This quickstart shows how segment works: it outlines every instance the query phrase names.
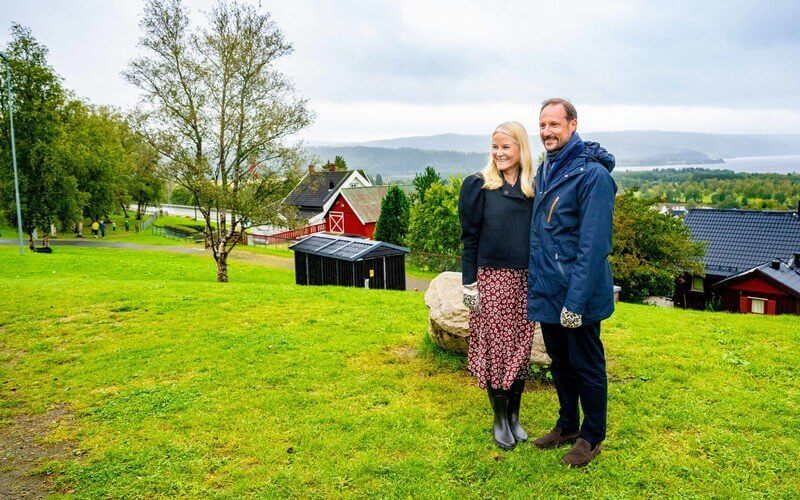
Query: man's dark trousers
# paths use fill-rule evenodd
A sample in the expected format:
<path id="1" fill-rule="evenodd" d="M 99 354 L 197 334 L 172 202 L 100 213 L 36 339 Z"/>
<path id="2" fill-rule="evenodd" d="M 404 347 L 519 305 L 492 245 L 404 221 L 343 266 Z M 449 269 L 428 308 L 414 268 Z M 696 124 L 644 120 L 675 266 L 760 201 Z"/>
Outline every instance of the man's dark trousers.
<path id="1" fill-rule="evenodd" d="M 584 415 L 583 424 L 580 428 L 580 437 L 593 444 L 604 441 L 606 432 L 607 392 L 607 377 L 603 345 L 600 339 L 600 322 L 573 329 L 565 328 L 558 324 L 541 324 L 544 342 L 552 363 L 550 367 L 554 380 L 560 405 L 559 418 L 556 425 L 564 431 L 573 432 L 579 429 L 578 405 L 579 401 Z"/>

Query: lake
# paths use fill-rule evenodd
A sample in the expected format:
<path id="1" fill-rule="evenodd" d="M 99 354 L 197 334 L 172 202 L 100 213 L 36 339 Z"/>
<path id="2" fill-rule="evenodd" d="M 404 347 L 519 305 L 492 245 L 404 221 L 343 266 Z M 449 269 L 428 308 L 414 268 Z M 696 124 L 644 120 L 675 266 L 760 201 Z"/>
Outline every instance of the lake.
<path id="1" fill-rule="evenodd" d="M 800 173 L 800 155 L 793 155 L 789 156 L 772 156 L 731 158 L 725 159 L 725 164 L 683 165 L 657 166 L 621 166 L 614 169 L 615 172 L 649 170 L 670 168 L 675 169 L 697 168 L 714 169 L 726 169 L 736 172 L 759 173 Z"/>

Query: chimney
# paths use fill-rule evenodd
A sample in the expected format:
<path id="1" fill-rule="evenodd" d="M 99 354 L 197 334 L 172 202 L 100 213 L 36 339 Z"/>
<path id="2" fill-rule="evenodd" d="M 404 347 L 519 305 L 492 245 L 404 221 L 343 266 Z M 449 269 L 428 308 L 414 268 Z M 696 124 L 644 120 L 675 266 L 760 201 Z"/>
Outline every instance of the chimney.
<path id="1" fill-rule="evenodd" d="M 775 270 L 779 270 L 780 268 L 780 261 L 776 259 L 777 260 L 772 260 L 771 264 L 771 268 Z"/>
<path id="2" fill-rule="evenodd" d="M 794 253 L 794 258 L 792 267 L 796 268 L 796 269 L 800 270 L 800 252 L 796 253 Z"/>
<path id="3" fill-rule="evenodd" d="M 335 168 L 336 168 L 335 164 L 332 162 L 331 161 L 328 165 L 329 171 L 331 172 L 335 172 Z"/>

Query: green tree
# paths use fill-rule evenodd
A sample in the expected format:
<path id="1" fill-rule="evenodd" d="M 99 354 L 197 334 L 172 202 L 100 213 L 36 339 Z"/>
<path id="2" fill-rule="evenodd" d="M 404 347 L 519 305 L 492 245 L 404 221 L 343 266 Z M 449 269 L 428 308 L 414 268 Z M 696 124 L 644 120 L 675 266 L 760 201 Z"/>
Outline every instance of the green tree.
<path id="1" fill-rule="evenodd" d="M 347 171 L 347 165 L 345 160 L 342 156 L 336 155 L 333 162 L 335 169 L 335 171 Z"/>
<path id="2" fill-rule="evenodd" d="M 404 191 L 398 186 L 391 186 L 381 204 L 381 211 L 376 225 L 375 238 L 377 240 L 397 245 L 405 245 L 405 242 L 409 227 L 410 211 L 410 203 Z"/>
<path id="3" fill-rule="evenodd" d="M 122 143 L 127 156 L 127 192 L 131 200 L 137 207 L 135 218 L 140 221 L 148 206 L 158 203 L 162 195 L 166 183 L 159 173 L 158 151 L 144 139 L 141 135 L 134 132 L 126 126 L 122 129 L 123 135 Z M 186 189 L 182 190 L 192 198 Z M 184 204 L 192 204 L 193 200 L 189 202 Z M 123 204 L 123 211 L 125 211 L 125 204 Z"/>
<path id="4" fill-rule="evenodd" d="M 616 198 L 614 221 L 614 235 L 611 254 L 609 258 L 615 282 L 622 287 L 620 294 L 621 299 L 630 302 L 640 302 L 650 295 L 672 296 L 674 292 L 675 279 L 685 272 L 703 276 L 704 271 L 701 259 L 705 252 L 703 244 L 692 242 L 688 227 L 678 218 L 660 213 L 652 208 L 649 201 L 638 199 L 630 189 Z"/>
<path id="5" fill-rule="evenodd" d="M 375 179 L 375 185 L 380 186 L 382 186 L 384 182 L 382 177 L 381 174 L 376 174 Z"/>
<path id="6" fill-rule="evenodd" d="M 461 228 L 458 213 L 458 198 L 461 182 L 460 178 L 454 178 L 452 183 L 448 186 L 434 182 L 424 191 L 425 195 L 423 200 L 419 201 L 411 207 L 411 215 L 407 243 L 412 250 L 420 252 L 455 255 L 459 255 L 461 243 Z"/>
<path id="7" fill-rule="evenodd" d="M 415 189 L 415 193 L 412 197 L 412 202 L 416 203 L 419 202 L 424 202 L 426 192 L 431 186 L 436 184 L 443 185 L 444 181 L 440 175 L 436 171 L 433 167 L 427 166 L 421 174 L 417 174 L 413 180 L 412 183 Z"/>
<path id="8" fill-rule="evenodd" d="M 59 154 L 66 139 L 63 127 L 65 106 L 67 95 L 61 84 L 60 79 L 47 62 L 47 48 L 34 39 L 30 30 L 18 24 L 12 24 L 12 39 L 6 49 L 12 74 L 12 90 L 14 105 L 15 133 L 23 227 L 33 246 L 33 231 L 38 228 L 47 247 L 47 237 L 52 226 L 65 227 L 76 220 L 80 213 L 80 207 L 84 197 L 79 190 L 77 180 Z M 11 156 L 10 148 L 2 141 L 2 161 L 0 167 L 0 209 L 6 213 L 10 223 L 16 225 L 16 217 Z M 6 92 L 0 92 L 2 108 L 2 137 L 9 137 Z"/>
<path id="9" fill-rule="evenodd" d="M 291 82 L 276 69 L 277 60 L 293 51 L 268 13 L 261 13 L 252 5 L 221 0 L 213 5 L 202 28 L 191 28 L 189 12 L 181 0 L 148 0 L 145 5 L 140 43 L 144 53 L 131 62 L 123 76 L 142 91 L 143 98 L 135 115 L 136 127 L 165 160 L 163 175 L 189 190 L 197 200 L 204 219 L 220 283 L 228 281 L 228 257 L 240 240 L 237 234 L 245 223 L 283 225 L 291 208 L 282 202 L 299 180 L 303 153 L 299 144 L 288 141 L 311 122 L 313 115 L 307 108 L 307 101 L 297 97 Z"/>

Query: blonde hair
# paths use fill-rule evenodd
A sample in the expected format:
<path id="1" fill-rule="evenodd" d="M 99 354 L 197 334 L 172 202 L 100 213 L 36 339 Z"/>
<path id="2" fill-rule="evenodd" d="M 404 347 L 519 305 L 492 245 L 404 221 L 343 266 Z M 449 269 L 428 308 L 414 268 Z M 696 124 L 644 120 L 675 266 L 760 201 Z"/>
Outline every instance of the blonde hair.
<path id="1" fill-rule="evenodd" d="M 529 198 L 534 197 L 534 180 L 535 172 L 533 168 L 527 131 L 521 123 L 514 121 L 509 121 L 499 124 L 492 134 L 492 138 L 497 133 L 502 133 L 511 137 L 518 146 L 520 155 L 519 162 L 521 171 L 519 175 L 521 191 Z M 483 176 L 484 180 L 483 188 L 490 190 L 498 189 L 502 187 L 503 183 L 503 178 L 495 163 L 493 156 L 490 154 L 488 162 L 481 172 Z"/>

